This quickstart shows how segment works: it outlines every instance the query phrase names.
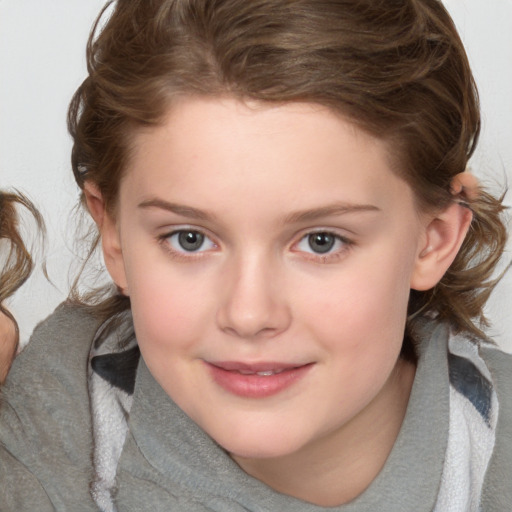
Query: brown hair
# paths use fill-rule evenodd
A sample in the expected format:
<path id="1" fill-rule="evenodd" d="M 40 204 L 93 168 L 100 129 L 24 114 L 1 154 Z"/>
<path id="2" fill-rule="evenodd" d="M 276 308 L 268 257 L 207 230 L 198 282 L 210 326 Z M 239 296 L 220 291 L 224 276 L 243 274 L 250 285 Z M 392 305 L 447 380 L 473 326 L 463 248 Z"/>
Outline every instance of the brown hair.
<path id="1" fill-rule="evenodd" d="M 22 194 L 0 191 L 0 242 L 2 246 L 2 265 L 0 269 L 0 312 L 10 318 L 14 325 L 16 338 L 12 348 L 12 356 L 18 343 L 19 330 L 16 320 L 13 316 L 3 305 L 4 301 L 15 293 L 29 277 L 33 268 L 33 260 L 21 236 L 19 226 L 18 206 L 22 206 L 31 213 L 37 224 L 39 231 L 44 234 L 44 223 L 38 211 L 28 198 Z M 11 358 L 2 356 L 0 360 L 0 378 L 6 372 L 2 365 L 9 364 Z M 6 241 L 7 249 L 4 253 L 4 245 Z"/>
<path id="2" fill-rule="evenodd" d="M 370 133 L 388 142 L 396 172 L 414 189 L 420 208 L 443 209 L 454 199 L 450 191 L 451 178 L 464 170 L 478 140 L 480 122 L 477 92 L 465 51 L 450 16 L 439 0 L 118 0 L 101 32 L 94 28 L 87 47 L 88 76 L 73 97 L 69 111 L 69 128 L 74 140 L 72 163 L 76 180 L 81 189 L 87 179 L 98 185 L 110 211 L 114 214 L 118 189 L 129 155 L 130 135 L 138 126 L 158 125 L 177 94 L 225 95 L 268 102 L 308 101 L 322 104 L 345 116 Z M 500 216 L 503 209 L 500 200 L 481 190 L 477 198 L 462 197 L 474 213 L 471 229 L 454 263 L 434 290 L 411 293 L 410 312 L 434 312 L 457 328 L 479 335 L 486 320 L 481 310 L 494 284 L 491 276 L 505 245 L 506 231 Z M 129 302 L 118 296 L 109 303 L 115 309 L 129 307 Z"/>

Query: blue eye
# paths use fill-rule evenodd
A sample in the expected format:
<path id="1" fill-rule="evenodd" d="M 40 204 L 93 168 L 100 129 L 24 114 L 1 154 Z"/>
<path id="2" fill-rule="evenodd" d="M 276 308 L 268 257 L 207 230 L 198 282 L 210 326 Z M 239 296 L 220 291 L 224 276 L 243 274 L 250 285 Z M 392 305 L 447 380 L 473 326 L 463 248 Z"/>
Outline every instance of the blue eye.
<path id="1" fill-rule="evenodd" d="M 316 232 L 305 235 L 299 242 L 297 248 L 301 251 L 321 255 L 330 253 L 341 249 L 349 243 L 338 235 L 328 232 Z"/>
<path id="2" fill-rule="evenodd" d="M 209 238 L 199 231 L 183 229 L 173 232 L 170 236 L 166 237 L 167 240 L 172 249 L 178 252 L 189 252 L 187 253 L 202 252 L 211 249 L 216 246 Z"/>

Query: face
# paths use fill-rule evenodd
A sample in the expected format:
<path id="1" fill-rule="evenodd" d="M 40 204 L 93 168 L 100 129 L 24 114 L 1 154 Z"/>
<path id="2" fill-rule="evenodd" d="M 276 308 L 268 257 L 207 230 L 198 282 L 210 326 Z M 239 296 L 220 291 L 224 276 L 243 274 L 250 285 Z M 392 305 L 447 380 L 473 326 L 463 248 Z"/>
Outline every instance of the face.
<path id="1" fill-rule="evenodd" d="M 188 98 L 173 107 L 163 125 L 137 134 L 131 161 L 121 185 L 114 237 L 119 246 L 111 274 L 130 296 L 136 332 L 146 364 L 162 388 L 200 426 L 235 457 L 258 458 L 286 456 L 341 434 L 359 421 L 369 422 L 389 410 L 382 406 L 400 392 L 393 377 L 398 369 L 409 293 L 425 234 L 410 187 L 391 171 L 385 145 L 323 107 L 314 104 L 246 105 L 232 99 Z"/>

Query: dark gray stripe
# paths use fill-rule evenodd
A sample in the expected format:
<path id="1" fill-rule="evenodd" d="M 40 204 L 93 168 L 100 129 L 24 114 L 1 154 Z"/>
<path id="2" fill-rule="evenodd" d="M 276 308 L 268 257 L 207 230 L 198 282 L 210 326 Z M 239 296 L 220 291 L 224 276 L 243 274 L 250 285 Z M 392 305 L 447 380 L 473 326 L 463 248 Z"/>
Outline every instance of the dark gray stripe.
<path id="1" fill-rule="evenodd" d="M 490 428 L 490 418 L 492 402 L 492 386 L 488 379 L 482 375 L 478 369 L 470 360 L 453 354 L 449 354 L 449 371 L 450 381 L 453 387 L 470 401 L 485 421 Z"/>
<path id="2" fill-rule="evenodd" d="M 91 360 L 91 366 L 94 372 L 112 385 L 122 390 L 131 395 L 134 391 L 136 372 L 140 355 L 139 347 L 137 346 L 122 352 L 95 356 Z"/>

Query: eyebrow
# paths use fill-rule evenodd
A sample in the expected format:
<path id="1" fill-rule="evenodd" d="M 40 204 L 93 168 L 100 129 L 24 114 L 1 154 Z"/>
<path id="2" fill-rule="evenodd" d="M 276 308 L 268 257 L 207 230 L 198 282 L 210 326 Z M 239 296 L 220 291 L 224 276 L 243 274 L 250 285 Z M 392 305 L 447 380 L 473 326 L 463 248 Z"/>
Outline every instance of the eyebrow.
<path id="1" fill-rule="evenodd" d="M 336 203 L 322 207 L 293 212 L 285 217 L 285 223 L 296 223 L 316 220 L 321 218 L 330 216 L 361 212 L 380 212 L 381 210 L 377 206 L 366 204 Z"/>
<path id="2" fill-rule="evenodd" d="M 377 206 L 366 204 L 338 203 L 325 206 L 293 212 L 284 218 L 284 224 L 290 224 L 317 220 L 324 217 L 362 212 L 380 212 L 381 210 Z M 140 208 L 157 208 L 172 212 L 178 215 L 196 220 L 209 221 L 215 220 L 216 216 L 210 212 L 181 204 L 170 202 L 157 198 L 153 198 L 141 202 L 138 206 Z"/>
<path id="3" fill-rule="evenodd" d="M 157 208 L 172 212 L 178 215 L 189 218 L 199 220 L 215 220 L 215 215 L 209 212 L 192 207 L 166 201 L 158 198 L 144 200 L 137 206 L 140 208 Z"/>

